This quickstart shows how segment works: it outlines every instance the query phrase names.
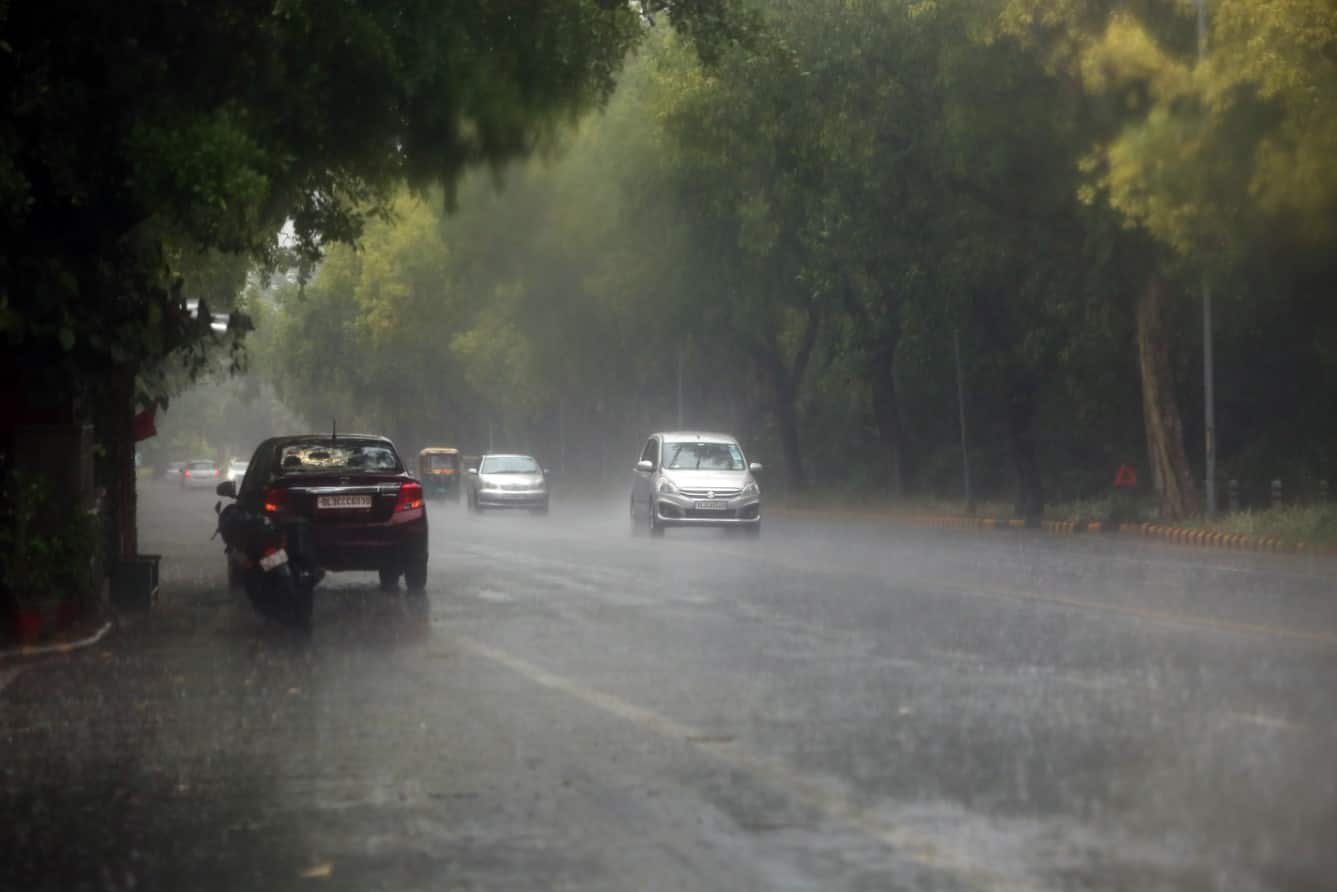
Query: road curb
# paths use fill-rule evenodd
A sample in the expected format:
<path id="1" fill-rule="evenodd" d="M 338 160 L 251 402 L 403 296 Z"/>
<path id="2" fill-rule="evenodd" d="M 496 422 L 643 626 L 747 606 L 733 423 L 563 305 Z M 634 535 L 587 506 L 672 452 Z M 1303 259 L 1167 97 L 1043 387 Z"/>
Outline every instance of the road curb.
<path id="1" fill-rule="evenodd" d="M 90 634 L 76 640 L 55 642 L 39 645 L 20 645 L 0 649 L 0 660 L 20 660 L 28 658 L 68 653 L 94 645 L 101 641 L 111 630 L 113 623 L 109 619 L 103 621 L 99 628 Z"/>
<path id="2" fill-rule="evenodd" d="M 1189 545 L 1210 549 L 1294 555 L 1307 555 L 1311 554 L 1328 555 L 1337 554 L 1337 548 L 1317 546 L 1302 542 L 1294 542 L 1272 537 L 1256 537 L 1222 532 L 1208 529 L 1171 526 L 1151 523 L 1121 525 L 1120 532 L 1165 540 L 1177 544 Z"/>

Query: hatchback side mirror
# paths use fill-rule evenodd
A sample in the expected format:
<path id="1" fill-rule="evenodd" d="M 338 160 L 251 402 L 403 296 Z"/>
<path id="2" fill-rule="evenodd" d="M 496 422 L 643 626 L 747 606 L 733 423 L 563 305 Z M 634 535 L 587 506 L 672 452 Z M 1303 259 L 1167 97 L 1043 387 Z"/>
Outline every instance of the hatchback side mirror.
<path id="1" fill-rule="evenodd" d="M 749 471 L 755 473 L 763 471 L 763 464 L 756 462 L 752 462 L 749 466 Z"/>
<path id="2" fill-rule="evenodd" d="M 234 481 L 230 480 L 225 480 L 217 485 L 216 490 L 216 494 L 223 497 L 235 499 L 237 496 L 236 485 Z"/>
<path id="3" fill-rule="evenodd" d="M 639 460 L 634 468 L 638 471 L 649 472 L 654 471 L 654 463 L 648 460 Z"/>

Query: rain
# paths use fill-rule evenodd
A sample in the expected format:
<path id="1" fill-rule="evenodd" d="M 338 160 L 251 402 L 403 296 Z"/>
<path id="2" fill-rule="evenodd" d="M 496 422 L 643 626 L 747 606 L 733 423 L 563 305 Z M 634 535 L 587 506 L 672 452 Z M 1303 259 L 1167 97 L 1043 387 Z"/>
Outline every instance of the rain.
<path id="1" fill-rule="evenodd" d="M 228 10 L 152 0 L 127 7 L 56 3 L 0 9 L 0 63 L 13 87 L 0 143 L 0 333 L 5 337 L 0 489 L 0 890 L 1188 890 L 1205 892 L 1328 889 L 1337 873 L 1337 500 L 1337 337 L 1336 12 L 1316 0 L 1159 2 L 908 0 L 542 0 L 520 14 L 508 4 L 272 3 Z"/>

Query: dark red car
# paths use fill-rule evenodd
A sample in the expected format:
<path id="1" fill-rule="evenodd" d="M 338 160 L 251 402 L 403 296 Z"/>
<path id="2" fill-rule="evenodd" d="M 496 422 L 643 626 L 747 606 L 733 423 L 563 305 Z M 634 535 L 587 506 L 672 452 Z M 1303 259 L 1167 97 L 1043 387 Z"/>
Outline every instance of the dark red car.
<path id="1" fill-rule="evenodd" d="M 236 497 L 242 509 L 267 513 L 283 526 L 296 525 L 310 532 L 302 537 L 313 549 L 315 561 L 322 569 L 378 571 L 383 587 L 394 587 L 402 573 L 408 590 L 419 593 L 426 587 L 428 554 L 428 525 L 421 483 L 409 474 L 392 442 L 384 437 L 340 434 L 278 437 L 263 441 L 252 456 Z"/>

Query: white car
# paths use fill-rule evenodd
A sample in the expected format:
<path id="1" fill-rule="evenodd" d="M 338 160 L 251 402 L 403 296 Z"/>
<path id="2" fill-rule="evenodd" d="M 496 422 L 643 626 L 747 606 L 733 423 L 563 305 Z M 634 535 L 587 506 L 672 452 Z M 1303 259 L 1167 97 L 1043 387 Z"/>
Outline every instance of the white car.
<path id="1" fill-rule="evenodd" d="M 736 439 L 730 435 L 692 432 L 664 432 L 650 436 L 636 465 L 630 504 L 630 512 L 633 532 L 645 530 L 658 536 L 669 526 L 706 526 L 738 528 L 753 536 L 759 535 L 761 527 L 761 500 L 759 486 L 753 475 L 763 469 L 759 463 L 748 464 Z"/>
<path id="2" fill-rule="evenodd" d="M 242 460 L 234 459 L 228 463 L 226 474 L 226 479 L 232 482 L 239 488 L 247 470 L 248 463 Z"/>

